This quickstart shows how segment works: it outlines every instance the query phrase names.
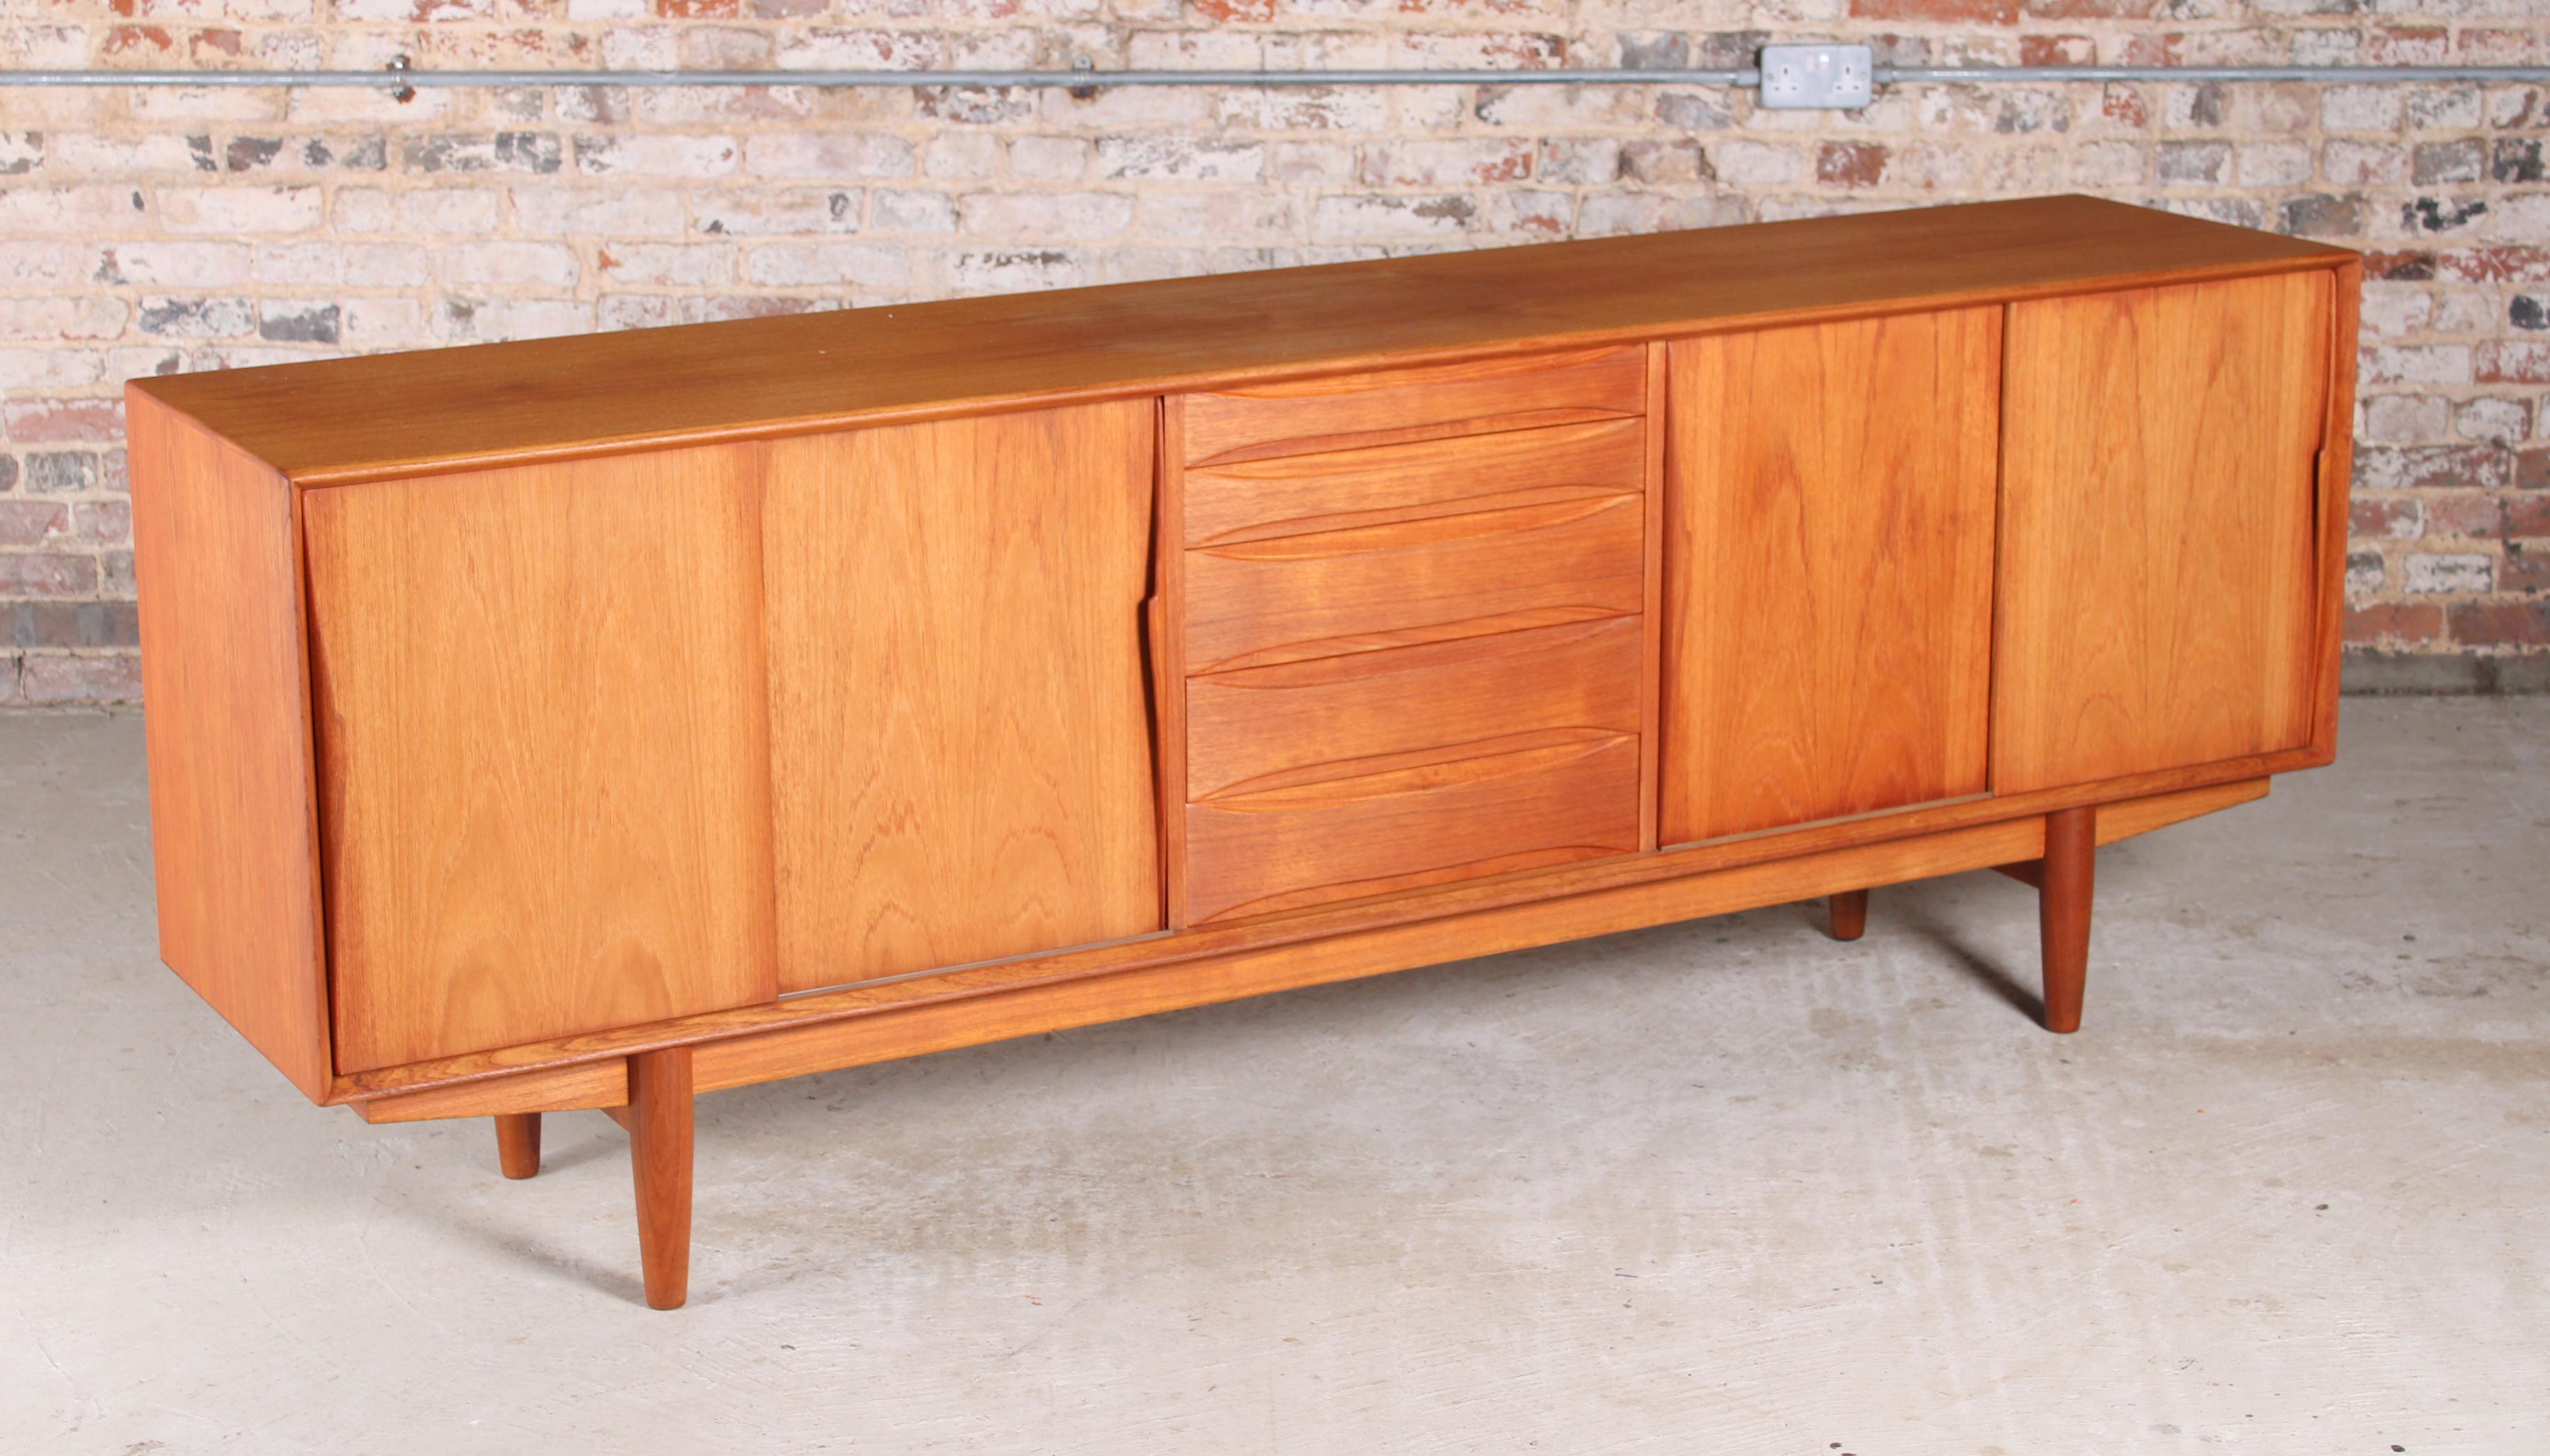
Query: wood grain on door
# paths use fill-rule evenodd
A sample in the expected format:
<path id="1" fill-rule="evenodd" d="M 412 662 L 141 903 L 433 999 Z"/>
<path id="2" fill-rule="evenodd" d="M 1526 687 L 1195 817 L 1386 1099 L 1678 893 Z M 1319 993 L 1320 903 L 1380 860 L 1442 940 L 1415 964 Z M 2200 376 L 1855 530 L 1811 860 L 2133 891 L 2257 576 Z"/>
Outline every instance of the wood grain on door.
<path id="1" fill-rule="evenodd" d="M 1986 773 L 2000 310 L 1972 309 L 1708 337 L 1671 345 L 1665 584 L 1660 839 L 1682 843 L 1983 792 Z"/>
<path id="2" fill-rule="evenodd" d="M 744 443 L 344 487 L 305 497 L 325 866 L 339 1069 L 348 1072 L 506 1044 L 538 1025 L 553 1036 L 750 1004 L 775 994 L 756 445 Z"/>
<path id="3" fill-rule="evenodd" d="M 1114 403 L 789 438 L 768 443 L 766 534 L 781 990 L 792 991 L 1136 935 L 1163 925 L 1140 616 L 1149 566 L 1153 410 L 1146 401 Z"/>
<path id="4" fill-rule="evenodd" d="M 2102 293 L 2010 306 L 1992 770 L 1995 791 L 2007 794 L 2302 746 L 2310 735 L 2317 604 L 2315 464 L 2325 426 L 2332 275 L 2320 270 L 2271 277 Z"/>

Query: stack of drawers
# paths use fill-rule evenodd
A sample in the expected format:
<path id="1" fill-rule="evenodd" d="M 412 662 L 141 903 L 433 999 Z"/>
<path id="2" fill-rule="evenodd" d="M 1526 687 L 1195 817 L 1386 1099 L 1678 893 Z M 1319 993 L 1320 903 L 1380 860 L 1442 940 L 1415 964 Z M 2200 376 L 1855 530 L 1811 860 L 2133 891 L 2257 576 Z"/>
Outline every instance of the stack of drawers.
<path id="1" fill-rule="evenodd" d="M 1168 433 L 1182 580 L 1169 599 L 1184 695 L 1184 835 L 1171 878 L 1183 923 L 1200 923 L 1640 849 L 1650 526 L 1647 351 L 1635 345 L 1175 398 Z"/>

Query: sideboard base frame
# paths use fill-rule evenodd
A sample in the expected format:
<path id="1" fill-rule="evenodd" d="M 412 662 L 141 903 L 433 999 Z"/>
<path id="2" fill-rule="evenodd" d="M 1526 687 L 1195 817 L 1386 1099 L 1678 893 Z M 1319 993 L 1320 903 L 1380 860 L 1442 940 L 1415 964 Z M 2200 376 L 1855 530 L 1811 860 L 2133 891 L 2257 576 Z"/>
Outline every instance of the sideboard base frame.
<path id="1" fill-rule="evenodd" d="M 510 1178 L 530 1178 L 538 1169 L 540 1113 L 588 1109 L 605 1111 L 630 1133 L 646 1300 L 652 1309 L 677 1309 L 686 1297 L 692 1187 L 693 1104 L 698 1094 L 857 1066 L 1802 900 L 1829 898 L 1834 938 L 1851 941 L 1864 932 L 1870 889 L 1980 869 L 1995 869 L 2039 891 L 2043 1025 L 2067 1033 L 2080 1025 L 2097 847 L 2265 796 L 2269 781 L 2260 778 L 2017 818 L 1356 932 L 897 1006 L 879 1011 L 354 1101 L 357 1113 L 373 1123 L 488 1115 L 497 1122 L 501 1170 Z"/>
<path id="2" fill-rule="evenodd" d="M 1422 925 L 1443 929 L 1491 910 L 1545 916 L 1558 927 L 1562 910 L 1599 892 L 1716 883 L 1736 870 L 1771 870 L 1748 901 L 1719 896 L 1700 907 L 1605 927 L 1622 929 L 2037 858 L 2041 844 L 1992 860 L 1815 889 L 1792 888 L 1791 868 L 1845 849 L 1892 853 L 1954 830 L 2040 820 L 2056 810 L 2104 802 L 2097 837 L 2103 845 L 2264 796 L 2272 774 L 2325 765 L 2334 754 L 2308 747 L 2195 768 L 2144 774 L 2082 790 L 2055 790 L 1928 807 L 1491 880 L 1375 903 L 1358 903 L 810 994 L 776 1003 L 337 1077 L 325 1104 L 354 1106 L 373 1122 L 489 1115 L 502 1111 L 563 1111 L 621 1105 L 628 1099 L 619 1068 L 628 1055 L 672 1045 L 749 1047 L 787 1046 L 840 1023 L 903 1016 L 927 1007 L 1011 998 L 1049 988 L 1146 973 L 1170 977 L 1252 953 L 1306 945 L 1334 946 Z M 1377 956 L 1344 974 L 1269 984 L 1180 1003 L 1181 1007 L 1402 969 L 1595 933 L 1554 928 L 1544 935 L 1492 946 L 1451 946 L 1390 962 Z M 819 1062 L 703 1085 L 709 1091 L 915 1053 Z M 980 1040 L 1059 1028 L 1032 1026 Z M 750 1061 L 797 1061 L 754 1054 Z"/>

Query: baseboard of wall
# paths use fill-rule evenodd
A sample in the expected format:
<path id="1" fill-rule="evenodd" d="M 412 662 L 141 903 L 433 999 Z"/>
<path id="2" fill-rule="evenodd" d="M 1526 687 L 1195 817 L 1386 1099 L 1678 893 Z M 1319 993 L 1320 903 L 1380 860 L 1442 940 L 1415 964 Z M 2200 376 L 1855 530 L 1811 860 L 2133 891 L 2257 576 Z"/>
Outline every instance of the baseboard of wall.
<path id="1" fill-rule="evenodd" d="M 2407 695 L 2512 695 L 2550 692 L 2550 652 L 2539 651 L 2491 655 L 2477 655 L 2360 650 L 2345 654 L 2340 688 L 2344 694 L 2363 696 Z"/>

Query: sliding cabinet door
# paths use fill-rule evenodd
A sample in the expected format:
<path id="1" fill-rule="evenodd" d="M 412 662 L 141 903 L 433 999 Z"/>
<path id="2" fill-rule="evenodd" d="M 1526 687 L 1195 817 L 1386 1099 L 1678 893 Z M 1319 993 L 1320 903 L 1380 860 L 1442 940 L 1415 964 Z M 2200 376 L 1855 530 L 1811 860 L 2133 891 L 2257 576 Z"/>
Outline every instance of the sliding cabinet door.
<path id="1" fill-rule="evenodd" d="M 312 490 L 304 498 L 324 875 L 338 1071 L 345 1073 L 763 1002 L 774 994 L 755 448 L 727 444 Z"/>
<path id="2" fill-rule="evenodd" d="M 799 990 L 1139 935 L 1164 923 L 1140 618 L 1148 573 L 1155 405 L 1142 400 L 837 433 L 770 441 L 766 449 L 765 569 L 781 990 Z"/>
<path id="3" fill-rule="evenodd" d="M 2316 272 L 2018 303 L 2010 309 L 1994 750 L 1996 790 L 2010 794 L 2304 746 L 2310 734 L 2317 592 L 2314 565 L 2316 459 L 2326 423 L 2333 274 Z"/>
<path id="4" fill-rule="evenodd" d="M 1710 337 L 1671 345 L 1668 397 L 1660 838 L 1670 845 L 1981 793 L 1985 785 L 2000 310 L 1970 309 Z"/>

